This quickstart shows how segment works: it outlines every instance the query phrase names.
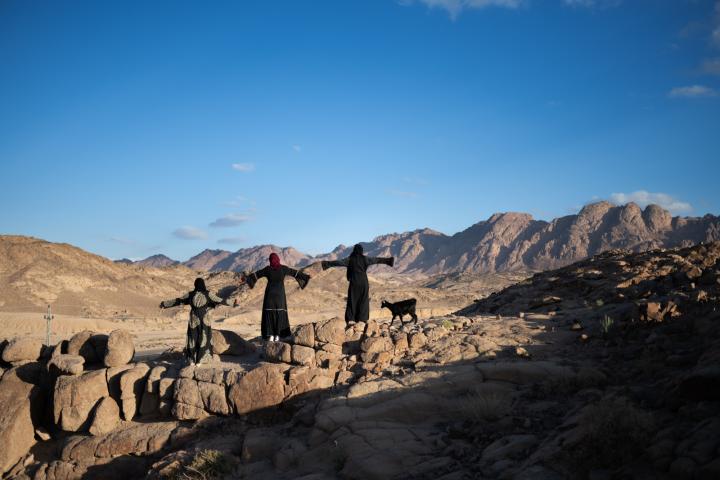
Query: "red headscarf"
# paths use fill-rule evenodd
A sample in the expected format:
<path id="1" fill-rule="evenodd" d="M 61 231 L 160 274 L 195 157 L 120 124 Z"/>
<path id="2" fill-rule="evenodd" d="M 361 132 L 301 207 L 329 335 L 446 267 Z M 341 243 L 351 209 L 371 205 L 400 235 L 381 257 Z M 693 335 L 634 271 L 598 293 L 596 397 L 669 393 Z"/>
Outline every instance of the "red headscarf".
<path id="1" fill-rule="evenodd" d="M 270 267 L 274 270 L 278 270 L 281 266 L 280 260 L 279 256 L 275 253 L 271 253 L 269 257 Z"/>

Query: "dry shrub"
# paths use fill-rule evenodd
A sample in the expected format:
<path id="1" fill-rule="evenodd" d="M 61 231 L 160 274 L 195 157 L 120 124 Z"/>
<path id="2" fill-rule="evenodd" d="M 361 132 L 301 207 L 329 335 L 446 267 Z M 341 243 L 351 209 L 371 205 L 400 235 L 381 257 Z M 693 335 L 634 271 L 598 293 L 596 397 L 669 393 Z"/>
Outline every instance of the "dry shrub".
<path id="1" fill-rule="evenodd" d="M 511 401 L 507 395 L 485 392 L 480 389 L 473 389 L 468 391 L 465 395 L 460 396 L 456 401 L 459 412 L 463 419 L 478 423 L 486 421 L 490 421 L 498 419 L 510 413 Z"/>
<path id="2" fill-rule="evenodd" d="M 196 454 L 190 464 L 184 466 L 179 469 L 174 476 L 174 480 L 211 480 L 221 478 L 231 473 L 237 464 L 237 459 L 222 452 L 215 450 L 203 450 Z"/>
<path id="3" fill-rule="evenodd" d="M 583 433 L 582 437 L 569 453 L 577 465 L 584 469 L 617 467 L 632 460 L 642 453 L 651 437 L 653 426 L 652 416 L 634 405 L 624 398 L 605 398 L 586 408 L 580 418 L 579 425 Z"/>

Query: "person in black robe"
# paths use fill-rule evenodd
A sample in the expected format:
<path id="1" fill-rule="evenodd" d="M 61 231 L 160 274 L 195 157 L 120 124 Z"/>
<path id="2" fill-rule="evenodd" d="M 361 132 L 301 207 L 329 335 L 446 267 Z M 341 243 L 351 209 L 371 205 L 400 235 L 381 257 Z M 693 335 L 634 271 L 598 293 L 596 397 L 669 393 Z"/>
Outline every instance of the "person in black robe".
<path id="1" fill-rule="evenodd" d="M 211 330 L 208 313 L 212 309 L 220 305 L 228 305 L 225 300 L 208 291 L 202 278 L 196 278 L 194 285 L 194 290 L 187 293 L 181 297 L 161 302 L 160 309 L 170 308 L 180 305 L 190 305 L 191 309 L 187 332 L 186 345 L 184 353 L 186 358 L 190 364 L 204 363 L 212 359 L 211 346 Z"/>
<path id="2" fill-rule="evenodd" d="M 287 337 L 291 336 L 284 282 L 286 275 L 295 278 L 302 289 L 306 287 L 311 277 L 303 272 L 281 264 L 279 256 L 273 252 L 269 258 L 270 265 L 256 272 L 245 274 L 243 279 L 252 289 L 260 278 L 266 278 L 268 282 L 265 289 L 261 322 L 261 335 L 264 340 L 277 341 L 282 337 Z"/>
<path id="3" fill-rule="evenodd" d="M 334 267 L 347 267 L 346 277 L 349 282 L 345 315 L 345 322 L 352 322 L 367 321 L 369 317 L 369 285 L 366 271 L 369 266 L 376 264 L 384 264 L 392 267 L 394 264 L 394 257 L 368 257 L 363 254 L 363 248 L 361 244 L 356 244 L 350 256 L 342 260 L 330 261 L 322 261 L 321 264 L 323 270 Z"/>

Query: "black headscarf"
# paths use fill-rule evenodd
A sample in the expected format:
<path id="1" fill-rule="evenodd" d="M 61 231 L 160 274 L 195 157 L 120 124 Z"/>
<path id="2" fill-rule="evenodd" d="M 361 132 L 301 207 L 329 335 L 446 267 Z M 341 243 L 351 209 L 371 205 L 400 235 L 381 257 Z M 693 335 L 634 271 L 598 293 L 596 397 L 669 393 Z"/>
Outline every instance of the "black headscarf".
<path id="1" fill-rule="evenodd" d="M 351 256 L 362 256 L 364 252 L 361 244 L 356 244 L 353 249 Z"/>
<path id="2" fill-rule="evenodd" d="M 195 279 L 194 283 L 194 287 L 195 291 L 207 292 L 207 289 L 205 283 L 203 279 L 199 277 Z"/>

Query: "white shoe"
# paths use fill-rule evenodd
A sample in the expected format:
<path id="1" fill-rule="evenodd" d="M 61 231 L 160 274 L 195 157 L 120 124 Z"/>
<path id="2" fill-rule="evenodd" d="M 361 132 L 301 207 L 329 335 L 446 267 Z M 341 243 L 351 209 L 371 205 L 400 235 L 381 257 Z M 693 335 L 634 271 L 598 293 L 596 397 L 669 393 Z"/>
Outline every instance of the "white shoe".
<path id="1" fill-rule="evenodd" d="M 277 336 L 274 336 L 274 341 L 277 341 L 275 342 L 279 341 L 280 337 L 279 339 L 279 336 L 275 335 Z"/>

